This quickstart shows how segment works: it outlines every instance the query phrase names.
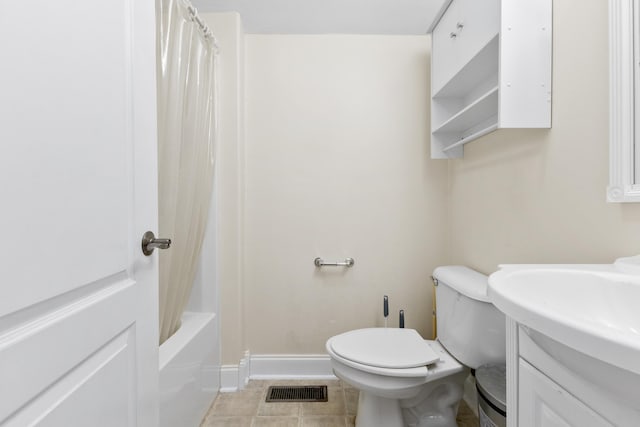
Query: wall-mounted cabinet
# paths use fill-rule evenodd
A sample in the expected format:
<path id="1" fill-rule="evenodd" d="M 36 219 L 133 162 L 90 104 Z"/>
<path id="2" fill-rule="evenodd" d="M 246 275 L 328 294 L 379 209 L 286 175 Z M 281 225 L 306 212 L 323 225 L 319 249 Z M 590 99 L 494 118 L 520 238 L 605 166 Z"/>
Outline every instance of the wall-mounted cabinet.
<path id="1" fill-rule="evenodd" d="M 463 156 L 463 145 L 499 128 L 551 128 L 552 24 L 552 0 L 452 0 L 432 27 L 431 100 L 431 158 L 453 158 Z"/>

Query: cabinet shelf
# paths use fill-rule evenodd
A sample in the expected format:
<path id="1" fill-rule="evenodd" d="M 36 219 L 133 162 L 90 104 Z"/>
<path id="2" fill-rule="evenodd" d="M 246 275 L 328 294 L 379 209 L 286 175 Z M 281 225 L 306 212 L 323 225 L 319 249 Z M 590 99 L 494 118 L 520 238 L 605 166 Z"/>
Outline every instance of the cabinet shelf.
<path id="1" fill-rule="evenodd" d="M 487 134 L 494 131 L 498 128 L 498 124 L 494 123 L 471 134 L 466 137 L 464 137 L 459 140 L 448 145 L 441 150 L 445 152 L 448 152 L 460 147 L 465 144 L 469 142 Z"/>
<path id="2" fill-rule="evenodd" d="M 443 124 L 433 130 L 433 134 L 452 133 L 461 133 L 486 120 L 490 117 L 494 115 L 498 107 L 498 85 L 494 87 L 444 122 Z"/>
<path id="3" fill-rule="evenodd" d="M 433 88 L 435 92 L 433 98 L 442 98 L 463 97 L 474 90 L 480 82 L 491 80 L 496 84 L 498 80 L 499 37 L 496 33 L 473 57 L 444 84 L 439 88 Z"/>

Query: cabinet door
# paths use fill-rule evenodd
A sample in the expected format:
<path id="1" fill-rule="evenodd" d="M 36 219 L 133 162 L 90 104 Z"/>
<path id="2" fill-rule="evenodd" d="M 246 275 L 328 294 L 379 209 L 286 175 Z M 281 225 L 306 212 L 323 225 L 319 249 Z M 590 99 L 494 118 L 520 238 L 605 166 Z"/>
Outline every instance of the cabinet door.
<path id="1" fill-rule="evenodd" d="M 525 427 L 612 427 L 614 426 L 572 395 L 524 360 L 520 359 L 519 366 L 518 407 L 518 427 Z"/>
<path id="2" fill-rule="evenodd" d="M 459 48 L 459 44 L 457 29 L 457 23 L 460 22 L 460 8 L 463 0 L 453 0 L 432 33 L 432 95 L 435 95 L 443 86 L 457 71 L 461 65 L 458 52 Z"/>
<path id="3" fill-rule="evenodd" d="M 467 63 L 495 37 L 498 35 L 500 27 L 500 0 L 461 0 L 460 11 L 456 26 L 458 29 L 458 37 L 456 37 L 460 43 L 458 49 L 458 56 L 462 66 Z"/>
<path id="4" fill-rule="evenodd" d="M 438 91 L 453 77 L 484 47 L 499 33 L 499 0 L 453 0 L 449 7 L 434 30 L 432 36 L 432 94 L 437 95 Z"/>

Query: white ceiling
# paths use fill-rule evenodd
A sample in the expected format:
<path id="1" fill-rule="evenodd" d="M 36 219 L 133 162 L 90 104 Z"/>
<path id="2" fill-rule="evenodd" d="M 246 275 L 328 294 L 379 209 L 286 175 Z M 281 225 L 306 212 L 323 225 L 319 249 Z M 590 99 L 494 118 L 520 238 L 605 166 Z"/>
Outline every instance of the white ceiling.
<path id="1" fill-rule="evenodd" d="M 193 5 L 201 12 L 220 12 L 237 11 L 241 16 L 245 31 L 249 33 L 284 34 L 426 34 L 435 17 L 440 13 L 447 0 L 192 0 Z"/>

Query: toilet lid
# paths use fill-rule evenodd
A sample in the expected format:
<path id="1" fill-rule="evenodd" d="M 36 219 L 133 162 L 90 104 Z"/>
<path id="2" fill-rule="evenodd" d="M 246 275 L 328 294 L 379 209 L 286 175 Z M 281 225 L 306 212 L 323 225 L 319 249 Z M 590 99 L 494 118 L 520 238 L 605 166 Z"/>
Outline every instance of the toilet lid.
<path id="1" fill-rule="evenodd" d="M 331 349 L 340 356 L 357 363 L 384 368 L 411 368 L 425 366 L 439 360 L 438 356 L 418 333 L 414 329 L 394 328 L 369 328 L 347 332 L 336 336 L 331 339 Z"/>

